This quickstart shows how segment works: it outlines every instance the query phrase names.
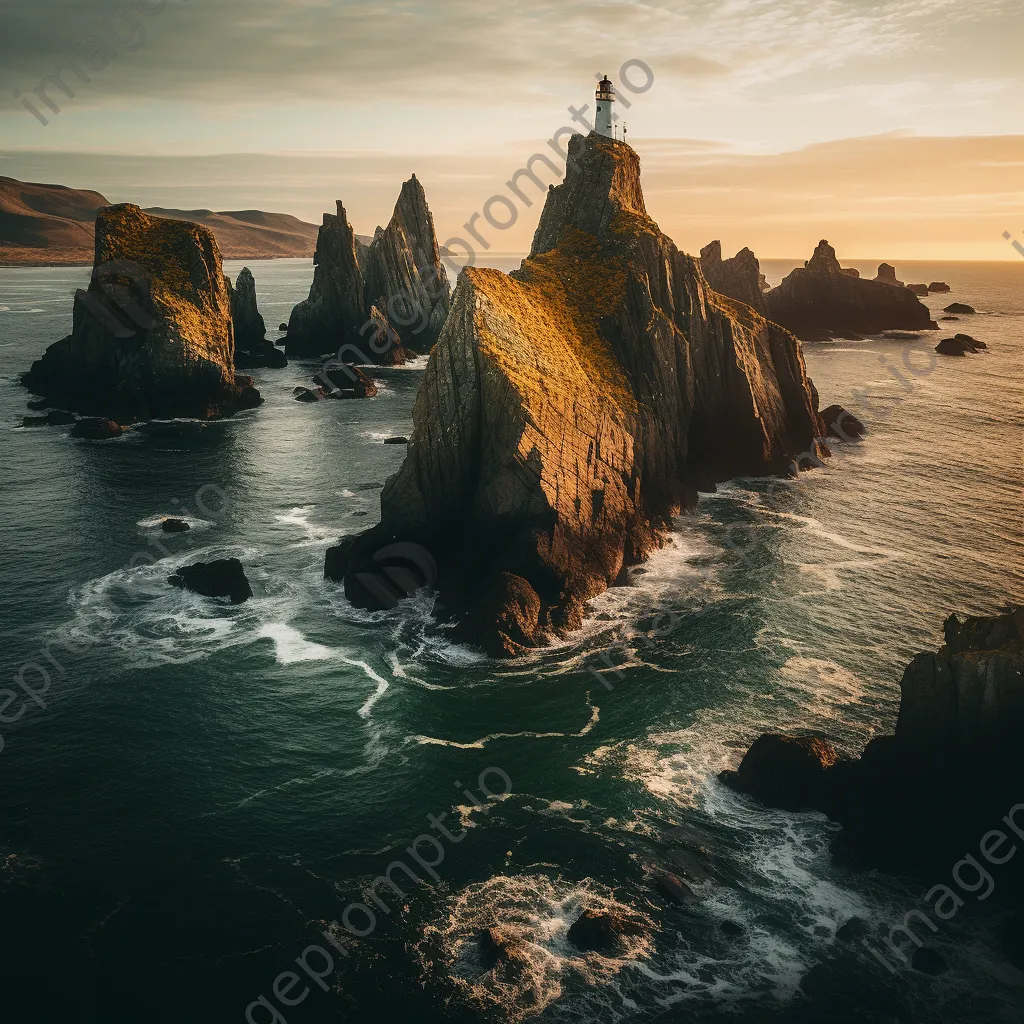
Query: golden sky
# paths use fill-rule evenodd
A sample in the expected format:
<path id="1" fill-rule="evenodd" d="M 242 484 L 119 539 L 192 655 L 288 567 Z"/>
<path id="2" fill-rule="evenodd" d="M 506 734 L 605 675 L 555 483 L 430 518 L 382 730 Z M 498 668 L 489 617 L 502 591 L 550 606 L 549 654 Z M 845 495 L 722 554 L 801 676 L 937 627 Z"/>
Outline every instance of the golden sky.
<path id="1" fill-rule="evenodd" d="M 341 197 L 362 232 L 387 219 L 402 180 L 415 171 L 424 182 L 442 240 L 461 233 L 463 225 L 560 126 L 570 123 L 569 106 L 593 105 L 594 74 L 606 71 L 617 83 L 627 60 L 651 70 L 651 87 L 640 95 L 618 88 L 633 105 L 622 112 L 642 161 L 649 208 L 664 229 L 690 252 L 717 236 L 729 252 L 747 244 L 763 257 L 801 257 L 825 236 L 848 258 L 1020 259 L 1002 233 L 1024 238 L 1023 0 L 694 0 L 594 3 L 587 0 L 380 0 L 371 4 L 341 0 L 132 0 L 118 9 L 104 0 L 16 0 L 5 5 L 0 67 L 0 174 L 98 189 L 114 201 L 192 208 L 276 210 L 316 221 Z M 539 209 L 538 201 L 508 231 L 488 230 L 492 252 L 527 250 Z M 56 112 L 35 91 L 58 66 L 72 98 L 50 84 L 44 91 Z M 45 126 L 21 102 L 25 98 L 46 118 Z"/>

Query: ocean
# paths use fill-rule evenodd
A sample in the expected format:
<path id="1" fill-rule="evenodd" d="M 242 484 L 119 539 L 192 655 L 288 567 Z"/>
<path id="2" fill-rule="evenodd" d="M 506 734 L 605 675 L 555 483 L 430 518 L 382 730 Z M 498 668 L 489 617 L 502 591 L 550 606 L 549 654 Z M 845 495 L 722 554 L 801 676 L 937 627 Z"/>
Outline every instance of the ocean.
<path id="1" fill-rule="evenodd" d="M 948 613 L 989 613 L 1023 596 L 1024 264 L 898 264 L 901 279 L 950 282 L 952 293 L 924 300 L 935 310 L 962 300 L 979 311 L 922 338 L 872 338 L 804 346 L 823 405 L 842 403 L 866 422 L 871 434 L 795 480 L 732 480 L 677 521 L 671 541 L 622 586 L 597 598 L 581 634 L 509 664 L 453 644 L 422 593 L 383 613 L 355 610 L 322 571 L 327 546 L 377 521 L 380 487 L 405 456 L 383 438 L 407 434 L 424 361 L 375 372 L 381 391 L 375 400 L 297 404 L 291 392 L 317 369 L 311 362 L 254 372 L 266 404 L 227 421 L 151 422 L 107 443 L 70 440 L 66 428 L 22 429 L 28 396 L 17 376 L 71 327 L 72 292 L 88 283 L 88 268 L 0 269 L 0 414 L 3 510 L 0 616 L 4 670 L 17 700 L 0 704 L 0 876 L 5 1022 L 478 1021 L 777 1020 L 821 1004 L 829 1021 L 1020 1022 L 1023 975 L 997 943 L 998 912 L 976 902 L 929 940 L 951 968 L 938 979 L 905 969 L 892 976 L 835 934 L 853 916 L 888 931 L 935 882 L 853 873 L 832 865 L 826 849 L 836 827 L 820 815 L 766 811 L 716 782 L 762 731 L 820 731 L 849 753 L 894 727 L 902 668 L 916 651 L 938 647 Z M 165 580 L 181 564 L 231 555 L 242 559 L 256 597 L 236 608 L 171 588 Z M 644 923 L 619 956 L 580 955 L 565 933 L 583 908 L 617 907 Z M 251 263 L 267 327 L 276 327 L 309 289 L 308 260 Z M 523 952 L 514 969 L 489 973 L 475 936 L 492 925 L 518 936 Z M 958 360 L 934 356 L 934 342 L 960 330 L 988 343 L 988 352 Z M 659 868 L 686 876 L 698 900 L 675 907 L 651 883 Z M 158 530 L 163 515 L 186 516 L 193 530 L 173 537 Z M 765 262 L 773 283 L 796 263 Z M 401 893 L 374 881 L 388 871 Z"/>

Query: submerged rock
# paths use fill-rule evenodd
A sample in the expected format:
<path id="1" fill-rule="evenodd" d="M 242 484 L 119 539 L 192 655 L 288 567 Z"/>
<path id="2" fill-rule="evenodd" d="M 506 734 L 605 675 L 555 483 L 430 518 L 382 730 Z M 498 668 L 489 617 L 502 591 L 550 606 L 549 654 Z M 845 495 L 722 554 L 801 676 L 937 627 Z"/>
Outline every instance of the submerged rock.
<path id="1" fill-rule="evenodd" d="M 580 950 L 607 953 L 619 952 L 628 938 L 645 934 L 647 930 L 641 921 L 632 919 L 616 913 L 585 910 L 568 929 L 567 936 L 570 942 Z"/>
<path id="2" fill-rule="evenodd" d="M 188 532 L 191 528 L 189 523 L 182 519 L 173 517 L 166 517 L 161 522 L 161 528 L 163 532 L 170 533 L 177 533 Z"/>
<path id="3" fill-rule="evenodd" d="M 958 334 L 951 338 L 943 339 L 934 347 L 937 353 L 949 356 L 965 356 L 968 352 L 975 353 L 987 349 L 987 345 L 965 334 Z"/>
<path id="4" fill-rule="evenodd" d="M 401 436 L 397 436 L 384 439 L 383 443 L 391 445 L 408 444 L 408 438 Z"/>
<path id="5" fill-rule="evenodd" d="M 100 440 L 111 439 L 121 436 L 124 432 L 124 428 L 114 421 L 103 418 L 83 418 L 76 423 L 72 429 L 71 436 L 77 438 L 93 440 Z"/>
<path id="6" fill-rule="evenodd" d="M 46 426 L 67 425 L 75 423 L 76 419 L 74 414 L 61 410 L 53 410 L 42 416 L 30 416 L 24 417 L 23 424 L 24 427 L 39 427 Z"/>
<path id="7" fill-rule="evenodd" d="M 975 314 L 976 310 L 968 304 L 956 302 L 944 308 L 943 312 L 950 314 Z"/>
<path id="8" fill-rule="evenodd" d="M 720 294 L 744 302 L 764 317 L 768 315 L 762 284 L 763 278 L 757 258 L 750 249 L 745 248 L 728 260 L 722 260 L 721 242 L 717 240 L 702 248 L 700 256 L 700 268 L 709 285 Z"/>
<path id="9" fill-rule="evenodd" d="M 849 333 L 876 334 L 889 329 L 929 329 L 932 325 L 930 311 L 908 289 L 890 287 L 891 282 L 853 278 L 843 273 L 833 248 L 823 239 L 806 265 L 795 270 L 776 288 L 766 294 L 768 313 L 771 319 L 802 337 L 813 338 L 835 334 L 845 336 Z"/>
<path id="10" fill-rule="evenodd" d="M 228 287 L 231 298 L 232 312 L 235 336 L 235 366 L 247 368 L 264 367 L 281 368 L 287 365 L 286 357 L 266 337 L 266 327 L 264 319 L 258 310 L 255 281 L 249 267 L 243 267 L 233 287 L 228 279 Z"/>
<path id="11" fill-rule="evenodd" d="M 827 430 L 827 436 L 847 441 L 861 439 L 867 432 L 865 425 L 855 416 L 840 405 L 831 405 L 820 413 Z"/>
<path id="12" fill-rule="evenodd" d="M 243 394 L 244 387 L 235 377 L 231 304 L 216 241 L 210 229 L 190 222 L 151 217 L 132 204 L 104 208 L 97 217 L 95 265 L 88 290 L 75 292 L 73 333 L 50 347 L 25 376 L 24 382 L 32 390 L 81 413 L 105 415 L 125 422 L 155 417 L 215 417 L 230 414 L 259 400 L 258 392 Z"/>
<path id="13" fill-rule="evenodd" d="M 243 603 L 254 595 L 239 559 L 231 558 L 218 560 L 207 563 L 198 563 L 180 568 L 177 573 L 168 578 L 171 585 L 208 597 L 228 597 L 233 604 Z"/>
<path id="14" fill-rule="evenodd" d="M 819 464 L 822 426 L 797 339 L 742 303 L 710 290 L 693 258 L 682 254 L 647 215 L 640 186 L 638 157 L 628 145 L 593 134 L 570 140 L 570 170 L 564 183 L 549 190 L 529 259 L 513 274 L 468 267 L 461 275 L 446 325 L 430 359 L 416 399 L 409 455 L 381 494 L 381 523 L 329 552 L 324 574 L 343 583 L 353 603 L 374 606 L 358 579 L 374 570 L 376 554 L 396 542 L 418 547 L 436 567 L 435 584 L 459 638 L 507 655 L 580 627 L 586 603 L 658 546 L 675 510 L 695 504 L 698 483 L 786 471 L 795 458 L 804 466 Z"/>

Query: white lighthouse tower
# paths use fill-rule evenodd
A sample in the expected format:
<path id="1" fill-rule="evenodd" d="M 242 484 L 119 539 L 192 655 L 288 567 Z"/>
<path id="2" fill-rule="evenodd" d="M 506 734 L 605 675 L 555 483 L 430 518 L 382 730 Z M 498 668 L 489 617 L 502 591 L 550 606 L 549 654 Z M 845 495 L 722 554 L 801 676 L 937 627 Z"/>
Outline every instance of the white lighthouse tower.
<path id="1" fill-rule="evenodd" d="M 615 138 L 614 89 L 612 83 L 605 74 L 599 83 L 596 92 L 596 110 L 595 129 L 597 133 L 609 138 Z"/>

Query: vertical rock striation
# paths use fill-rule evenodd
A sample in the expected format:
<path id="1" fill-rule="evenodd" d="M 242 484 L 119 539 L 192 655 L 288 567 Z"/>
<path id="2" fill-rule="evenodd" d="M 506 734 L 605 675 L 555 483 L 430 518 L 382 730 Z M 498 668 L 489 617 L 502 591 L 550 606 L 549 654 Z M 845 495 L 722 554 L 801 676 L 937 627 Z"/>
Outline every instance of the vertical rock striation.
<path id="1" fill-rule="evenodd" d="M 314 356 L 332 352 L 348 362 L 402 363 L 407 350 L 428 352 L 438 338 L 450 306 L 451 290 L 441 262 L 433 221 L 421 182 L 414 176 L 404 184 L 387 228 L 378 227 L 371 245 L 365 245 L 355 235 L 340 200 L 337 215 L 325 215 L 314 258 L 316 269 L 309 297 L 294 308 L 288 327 L 287 348 L 289 355 Z"/>
<path id="2" fill-rule="evenodd" d="M 757 258 L 749 248 L 744 248 L 729 260 L 722 260 L 721 241 L 715 240 L 701 250 L 700 261 L 701 270 L 708 284 L 719 293 L 747 304 L 761 315 L 767 317 L 764 281 Z"/>
<path id="3" fill-rule="evenodd" d="M 765 296 L 769 318 L 807 340 L 835 334 L 872 334 L 891 329 L 923 330 L 935 327 L 928 309 L 908 289 L 893 287 L 891 281 L 861 279 L 844 273 L 832 247 L 822 239 L 806 266 L 795 270 Z"/>
<path id="4" fill-rule="evenodd" d="M 215 417 L 260 403 L 260 397 L 249 378 L 235 375 L 231 301 L 218 247 L 211 230 L 200 225 L 148 216 L 135 205 L 124 204 L 103 209 L 96 220 L 94 269 L 88 290 L 78 290 L 74 301 L 72 334 L 51 346 L 23 378 L 28 388 L 76 411 L 103 415 L 120 421 L 171 416 Z"/>
<path id="5" fill-rule="evenodd" d="M 367 256 L 364 306 L 369 311 L 373 306 L 387 318 L 397 332 L 404 347 L 419 352 L 429 352 L 439 337 L 450 307 L 451 291 L 441 260 L 433 221 L 422 185 L 414 174 L 403 186 L 388 226 L 376 234 Z"/>
<path id="6" fill-rule="evenodd" d="M 266 328 L 264 319 L 258 310 L 255 280 L 249 268 L 244 266 L 234 286 L 228 281 L 235 335 L 235 365 L 243 368 L 256 367 L 282 367 L 287 364 L 284 355 L 266 337 Z"/>
<path id="7" fill-rule="evenodd" d="M 295 306 L 288 322 L 286 349 L 288 357 L 308 357 L 337 352 L 342 346 L 360 342 L 359 331 L 365 321 L 363 301 L 363 275 L 357 250 L 358 242 L 341 201 L 337 201 L 335 214 L 325 214 L 319 232 L 313 261 L 315 266 L 314 277 L 308 298 Z"/>
<path id="8" fill-rule="evenodd" d="M 694 505 L 698 489 L 735 475 L 786 472 L 796 462 L 817 461 L 823 430 L 797 339 L 743 304 L 709 288 L 695 259 L 680 252 L 645 212 L 638 156 L 628 145 L 595 135 L 571 139 L 567 180 L 549 192 L 529 257 L 512 276 L 484 268 L 462 272 L 444 329 L 429 361 L 414 409 L 414 428 L 406 461 L 381 494 L 381 524 L 327 552 L 326 576 L 343 581 L 350 600 L 366 607 L 380 602 L 368 580 L 379 570 L 380 553 L 396 543 L 421 545 L 436 566 L 435 585 L 458 634 L 495 654 L 509 654 L 581 625 L 585 604 L 656 547 L 676 510 Z"/>

